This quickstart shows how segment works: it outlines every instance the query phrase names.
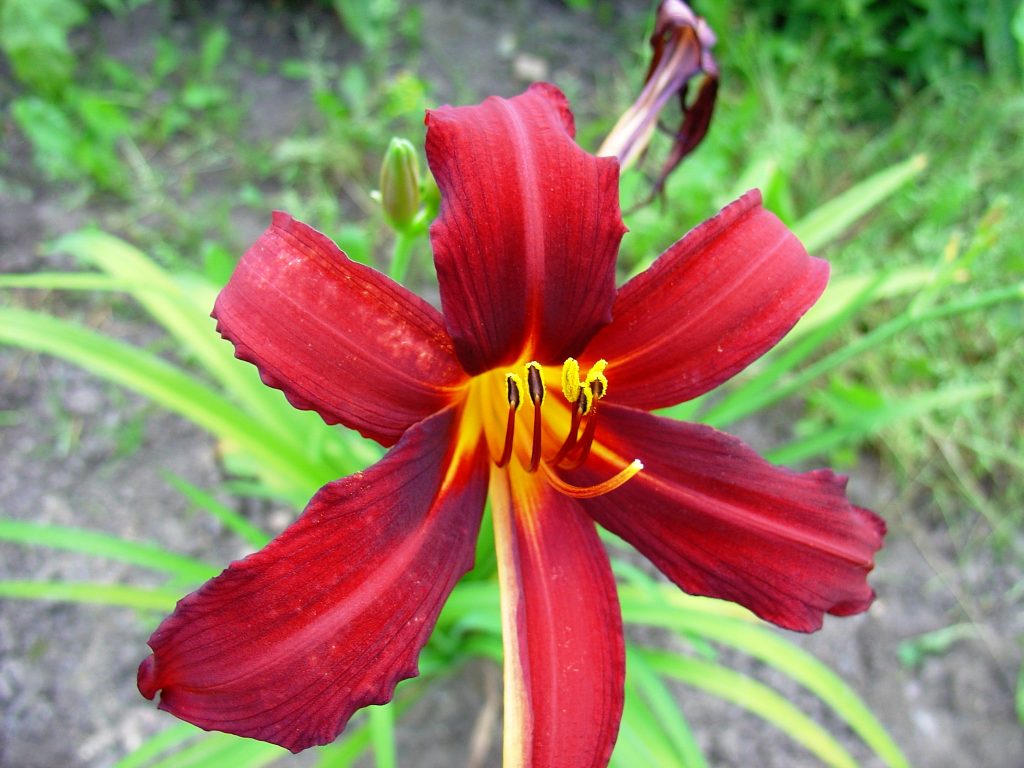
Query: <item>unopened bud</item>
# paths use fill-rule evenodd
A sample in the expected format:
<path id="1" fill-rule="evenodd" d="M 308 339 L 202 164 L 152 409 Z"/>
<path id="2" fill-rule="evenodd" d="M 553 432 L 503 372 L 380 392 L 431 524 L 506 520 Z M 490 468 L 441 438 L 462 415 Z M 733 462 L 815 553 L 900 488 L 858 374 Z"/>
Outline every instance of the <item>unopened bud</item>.
<path id="1" fill-rule="evenodd" d="M 410 142 L 403 138 L 392 138 L 382 163 L 380 177 L 380 191 L 382 208 L 389 222 L 395 229 L 402 230 L 407 229 L 420 210 L 420 181 L 419 166 L 416 150 Z"/>

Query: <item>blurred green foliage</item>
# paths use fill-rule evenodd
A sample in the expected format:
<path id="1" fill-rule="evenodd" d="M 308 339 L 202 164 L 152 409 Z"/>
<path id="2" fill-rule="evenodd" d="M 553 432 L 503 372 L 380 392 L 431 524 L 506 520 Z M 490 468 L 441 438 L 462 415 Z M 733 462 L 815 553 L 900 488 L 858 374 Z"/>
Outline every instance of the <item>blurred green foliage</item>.
<path id="1" fill-rule="evenodd" d="M 18 79 L 31 89 L 54 96 L 70 84 L 75 68 L 75 59 L 67 40 L 68 32 L 88 18 L 88 13 L 79 0 L 5 0 L 0 7 L 0 45 Z"/>
<path id="2" fill-rule="evenodd" d="M 895 3 L 882 0 L 844 0 L 827 4 L 812 0 L 768 0 L 755 3 L 741 3 L 758 29 L 768 31 L 777 42 L 775 53 L 784 72 L 813 67 L 817 72 L 818 98 L 827 98 L 827 90 L 842 95 L 840 106 L 850 119 L 885 122 L 902 101 L 925 88 L 944 88 L 965 73 L 988 75 L 997 80 L 1021 83 L 1020 35 L 1015 37 L 1014 20 L 1021 6 L 1017 0 L 904 0 Z"/>

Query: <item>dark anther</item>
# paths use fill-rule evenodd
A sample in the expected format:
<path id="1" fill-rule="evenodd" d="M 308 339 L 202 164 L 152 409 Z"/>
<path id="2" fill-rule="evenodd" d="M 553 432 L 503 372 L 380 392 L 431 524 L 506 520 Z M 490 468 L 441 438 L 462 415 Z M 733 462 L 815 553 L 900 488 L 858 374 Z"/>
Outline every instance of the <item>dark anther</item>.
<path id="1" fill-rule="evenodd" d="M 536 407 L 543 402 L 545 391 L 540 365 L 534 363 L 526 365 L 527 373 L 527 387 L 531 400 Z"/>

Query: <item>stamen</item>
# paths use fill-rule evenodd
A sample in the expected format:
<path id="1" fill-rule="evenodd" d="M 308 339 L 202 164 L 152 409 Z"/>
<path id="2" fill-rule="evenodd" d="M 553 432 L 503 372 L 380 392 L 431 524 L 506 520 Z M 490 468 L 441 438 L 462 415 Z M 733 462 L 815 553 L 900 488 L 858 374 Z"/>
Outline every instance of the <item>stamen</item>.
<path id="1" fill-rule="evenodd" d="M 565 495 L 575 498 L 583 499 L 592 498 L 605 494 L 621 486 L 643 469 L 643 463 L 638 459 L 634 459 L 631 463 L 611 478 L 595 485 L 583 487 L 572 485 L 559 478 L 554 471 L 545 465 L 544 470 L 548 480 L 554 488 Z"/>
<path id="2" fill-rule="evenodd" d="M 579 364 L 574 358 L 570 357 L 563 364 L 561 384 L 564 396 L 569 403 L 575 403 L 579 397 L 580 389 Z"/>
<path id="3" fill-rule="evenodd" d="M 545 394 L 545 388 L 541 365 L 534 360 L 525 365 L 526 370 L 527 386 L 530 397 L 534 407 L 533 439 L 530 463 L 528 469 L 529 473 L 536 471 L 540 463 L 541 455 L 542 431 L 542 423 L 541 408 Z"/>
<path id="4" fill-rule="evenodd" d="M 586 391 L 581 389 L 575 406 L 572 411 L 570 428 L 563 444 L 555 455 L 550 459 L 549 463 L 553 465 L 559 464 L 575 446 L 577 442 L 577 436 L 581 420 L 588 407 L 586 404 L 590 401 L 585 396 Z"/>
<path id="5" fill-rule="evenodd" d="M 531 361 L 525 365 L 527 386 L 531 400 L 535 406 L 539 406 L 543 401 L 545 394 L 545 387 L 541 365 L 535 361 Z"/>
<path id="6" fill-rule="evenodd" d="M 596 431 L 596 422 L 597 412 L 595 404 L 588 418 L 582 435 L 578 442 L 577 454 L 573 459 L 570 465 L 565 468 L 569 469 L 575 469 L 582 465 L 588 458 L 594 439 Z"/>
<path id="7" fill-rule="evenodd" d="M 521 377 L 513 373 L 508 373 L 505 378 L 509 405 L 504 446 L 501 456 L 497 463 L 497 467 L 504 467 L 510 460 L 512 453 L 516 414 L 523 400 L 523 383 Z"/>
<path id="8" fill-rule="evenodd" d="M 506 376 L 507 398 L 510 405 L 514 410 L 518 410 L 523 400 L 524 386 L 521 377 L 514 373 L 508 373 Z"/>
<path id="9" fill-rule="evenodd" d="M 584 387 L 590 389 L 593 393 L 596 399 L 601 399 L 606 395 L 608 386 L 608 381 L 604 373 L 608 362 L 604 359 L 599 359 L 591 368 L 588 372 L 584 383 Z"/>
<path id="10" fill-rule="evenodd" d="M 591 367 L 582 383 L 579 378 L 579 366 L 577 361 L 570 357 L 563 363 L 562 380 L 563 393 L 569 402 L 574 404 L 570 429 L 561 447 L 548 463 L 557 466 L 579 445 L 579 429 L 583 416 L 589 416 L 583 437 L 584 443 L 574 467 L 580 466 L 588 457 L 596 426 L 591 426 L 594 421 L 597 401 L 606 395 L 608 382 L 604 372 L 608 362 L 601 358 Z"/>

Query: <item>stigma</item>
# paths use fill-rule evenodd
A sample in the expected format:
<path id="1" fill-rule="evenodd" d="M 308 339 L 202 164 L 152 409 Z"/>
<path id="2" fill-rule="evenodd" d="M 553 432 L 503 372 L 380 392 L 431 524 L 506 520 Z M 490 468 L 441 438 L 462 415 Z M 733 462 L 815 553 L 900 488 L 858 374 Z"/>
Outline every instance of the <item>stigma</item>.
<path id="1" fill-rule="evenodd" d="M 542 365 L 536 361 L 527 362 L 520 373 L 512 370 L 505 373 L 503 385 L 508 407 L 502 450 L 495 462 L 498 467 L 506 467 L 515 455 L 529 474 L 542 470 L 542 474 L 554 488 L 567 495 L 578 498 L 588 498 L 604 494 L 619 487 L 641 471 L 644 465 L 636 458 L 610 478 L 593 486 L 580 487 L 569 484 L 558 476 L 556 469 L 571 470 L 581 466 L 588 460 L 597 432 L 598 404 L 608 393 L 607 361 L 600 359 L 582 376 L 578 360 L 570 357 L 563 363 L 560 380 L 563 401 L 549 405 L 549 414 L 555 416 L 551 423 L 545 422 L 544 405 L 548 394 L 545 374 Z M 520 431 L 531 429 L 528 440 L 524 434 L 517 452 L 517 423 Z M 528 402 L 533 412 L 521 419 L 520 412 Z M 553 437 L 556 428 L 563 430 L 565 434 Z"/>

